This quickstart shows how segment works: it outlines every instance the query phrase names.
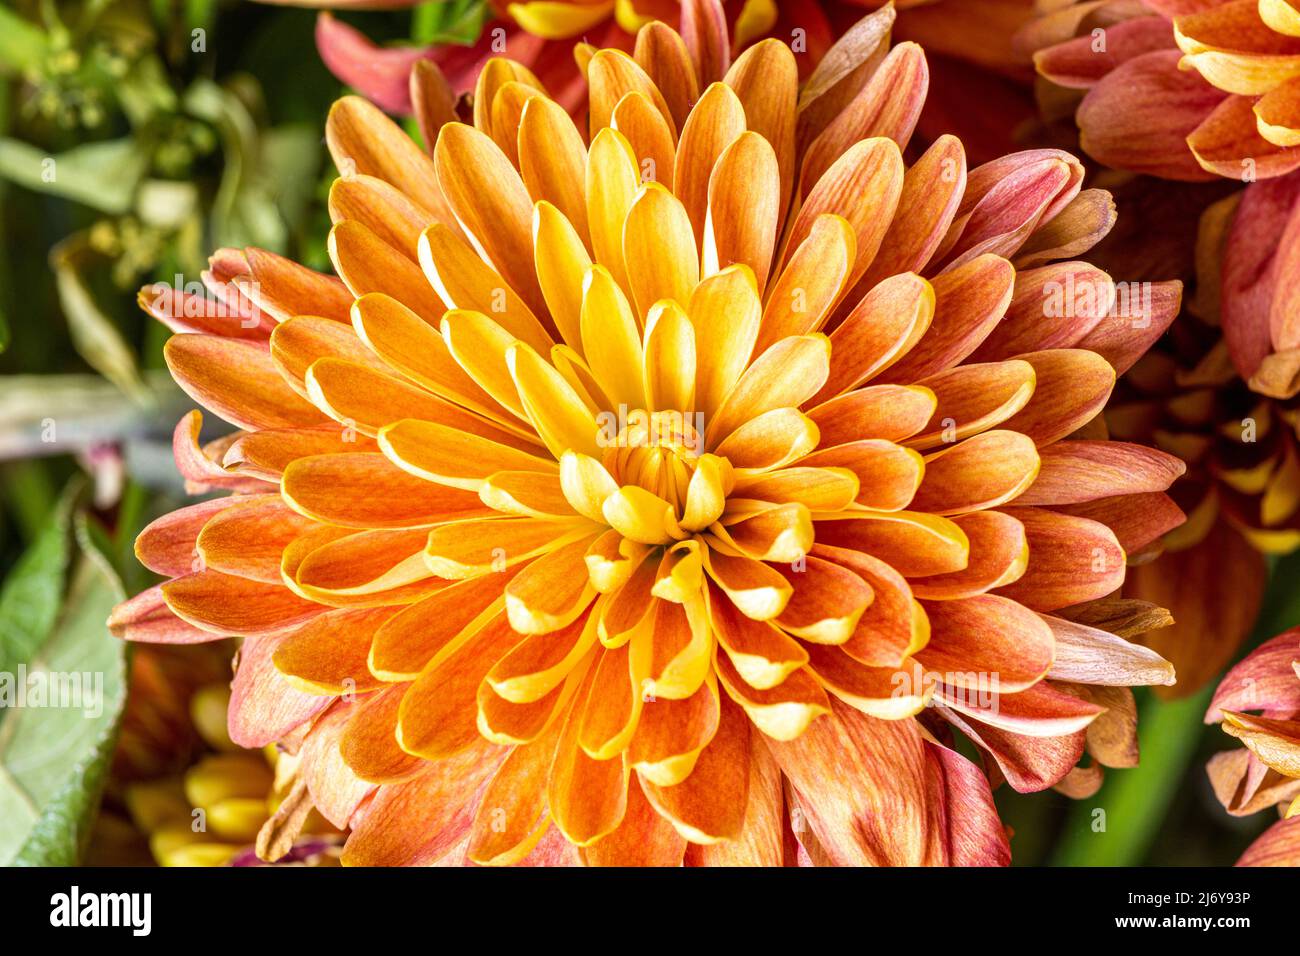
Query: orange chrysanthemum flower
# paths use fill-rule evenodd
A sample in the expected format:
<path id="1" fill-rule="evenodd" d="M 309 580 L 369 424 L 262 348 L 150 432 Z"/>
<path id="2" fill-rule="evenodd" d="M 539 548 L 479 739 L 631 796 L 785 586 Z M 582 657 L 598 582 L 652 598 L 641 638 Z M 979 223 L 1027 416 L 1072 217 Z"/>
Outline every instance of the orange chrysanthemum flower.
<path id="1" fill-rule="evenodd" d="M 1210 760 L 1208 771 L 1217 797 L 1232 815 L 1248 815 L 1276 805 L 1284 817 L 1250 845 L 1237 864 L 1245 866 L 1300 866 L 1300 630 L 1294 628 L 1262 644 L 1227 674 L 1216 692 L 1206 717 L 1206 723 L 1220 722 L 1224 731 L 1244 743 L 1244 749 L 1222 752 Z"/>
<path id="2" fill-rule="evenodd" d="M 1220 176 L 1247 181 L 1284 175 L 1300 166 L 1300 12 L 1287 0 L 1169 0 L 1074 2 L 1057 4 L 1020 30 L 1015 41 L 1022 54 L 1032 54 L 1039 73 L 1065 90 L 1086 91 L 1076 113 L 1085 151 L 1108 166 L 1190 181 Z"/>
<path id="3" fill-rule="evenodd" d="M 128 639 L 183 641 L 245 635 L 229 715 L 235 742 L 298 748 L 303 783 L 326 818 L 352 827 L 344 862 L 781 863 L 794 839 L 817 863 L 1006 863 L 1009 851 L 984 772 L 945 745 L 956 726 L 1018 790 L 1061 783 L 1084 753 L 1118 764 L 1112 732 L 1090 747 L 1087 731 L 1134 685 L 1172 681 L 1164 659 L 1121 638 L 1150 608 L 1110 597 L 1124 583 L 1126 555 L 1160 533 L 1131 515 L 1181 473 L 1181 462 L 1157 450 L 1078 436 L 1178 305 L 1177 283 L 1153 297 L 1155 315 L 1112 310 L 1113 283 L 1084 263 L 1053 261 L 1085 250 L 1096 236 L 1077 227 L 1081 164 L 1060 150 L 1031 150 L 967 171 L 960 142 L 946 136 L 903 161 L 928 85 L 922 49 L 903 43 L 882 56 L 857 33 L 800 88 L 792 50 L 773 39 L 756 44 L 704 89 L 681 37 L 658 22 L 642 29 L 635 57 L 605 49 L 589 57 L 590 141 L 522 65 L 495 59 L 478 79 L 473 126 L 427 111 L 428 157 L 373 105 L 348 97 L 331 110 L 326 138 L 343 175 L 330 191 L 335 280 L 259 250 L 219 252 L 207 278 L 220 303 L 177 290 L 146 290 L 146 305 L 177 330 L 165 353 L 177 382 L 240 432 L 200 448 L 197 412 L 177 428 L 177 457 L 191 482 L 240 492 L 168 515 L 141 534 L 137 553 L 169 581 L 121 606 L 111 624 Z"/>

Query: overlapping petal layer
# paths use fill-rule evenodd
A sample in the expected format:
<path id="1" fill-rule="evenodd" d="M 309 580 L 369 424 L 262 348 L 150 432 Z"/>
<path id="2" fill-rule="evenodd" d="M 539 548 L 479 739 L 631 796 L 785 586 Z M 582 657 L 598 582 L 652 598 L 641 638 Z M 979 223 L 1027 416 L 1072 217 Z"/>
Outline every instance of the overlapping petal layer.
<path id="1" fill-rule="evenodd" d="M 1039 73 L 1060 89 L 1054 99 L 1063 105 L 1078 100 L 1066 90 L 1085 92 L 1076 114 L 1085 151 L 1106 165 L 1184 181 L 1222 176 L 1247 182 L 1284 175 L 1300 166 L 1300 15 L 1287 0 L 1206 0 L 1189 4 L 1171 0 L 1080 2 L 1056 4 L 1017 31 L 1016 44 L 1023 55 L 1032 55 Z"/>
<path id="2" fill-rule="evenodd" d="M 1263 598 L 1268 554 L 1287 554 L 1300 546 L 1300 495 L 1297 491 L 1297 404 L 1289 389 L 1266 390 L 1262 350 L 1269 349 L 1268 312 L 1260 303 L 1284 294 L 1285 253 L 1276 247 L 1276 227 L 1291 209 L 1261 202 L 1291 188 L 1293 173 L 1216 201 L 1214 189 L 1148 181 L 1137 201 L 1147 214 L 1169 223 L 1169 238 L 1159 244 L 1179 248 L 1173 255 L 1197 290 L 1158 347 L 1138 361 L 1124 379 L 1105 412 L 1111 438 L 1151 444 L 1187 462 L 1188 471 L 1171 492 L 1190 519 L 1162 537 L 1163 557 L 1133 568 L 1126 588 L 1130 595 L 1169 608 L 1176 623 L 1150 636 L 1151 645 L 1175 663 L 1181 680 L 1173 693 L 1190 693 L 1217 677 L 1253 628 Z M 1098 252 L 1101 261 L 1129 261 L 1141 238 L 1132 230 L 1122 241 Z M 1159 521 L 1158 509 L 1145 509 L 1144 521 Z"/>
<path id="3" fill-rule="evenodd" d="M 140 538 L 141 559 L 174 579 L 119 609 L 112 624 L 129 638 L 180 641 L 244 634 L 231 718 L 238 744 L 284 739 L 332 768 L 303 774 L 310 795 L 353 828 L 344 860 L 356 863 L 778 863 L 796 843 L 805 862 L 1006 863 L 1010 851 L 989 794 L 993 770 L 1024 791 L 1061 783 L 1087 748 L 1104 765 L 1126 760 L 1089 743 L 1088 729 L 1130 685 L 1173 682 L 1167 662 L 1122 638 L 1151 608 L 1115 599 L 1127 558 L 1167 529 L 1129 521 L 1135 501 L 1182 517 L 1163 493 L 1182 468 L 1169 454 L 1080 438 L 1112 392 L 1118 358 L 1142 351 L 1177 311 L 1178 283 L 1168 284 L 1140 323 L 1112 308 L 1110 278 L 1076 261 L 1095 238 L 1074 156 L 1034 149 L 967 170 L 961 143 L 945 136 L 904 161 L 929 74 L 919 46 L 888 46 L 886 9 L 801 85 L 791 49 L 772 39 L 750 46 L 712 83 L 691 44 L 660 23 L 643 27 L 634 54 L 604 48 L 582 58 L 590 90 L 590 125 L 579 129 L 527 67 L 497 58 L 477 78 L 473 124 L 424 115 L 433 148 L 427 156 L 372 104 L 348 97 L 331 111 L 327 141 L 342 172 L 329 248 L 339 280 L 258 253 L 218 253 L 213 286 L 241 288 L 256 269 L 260 299 L 279 304 L 270 335 L 182 332 L 167 347 L 172 371 L 191 394 L 240 431 L 201 448 L 193 418 L 178 429 L 178 449 L 195 484 L 234 488 L 241 497 L 164 519 Z M 989 758 L 986 772 L 950 749 L 955 727 Z M 1083 300 L 1054 295 L 1061 269 L 1093 289 Z"/>

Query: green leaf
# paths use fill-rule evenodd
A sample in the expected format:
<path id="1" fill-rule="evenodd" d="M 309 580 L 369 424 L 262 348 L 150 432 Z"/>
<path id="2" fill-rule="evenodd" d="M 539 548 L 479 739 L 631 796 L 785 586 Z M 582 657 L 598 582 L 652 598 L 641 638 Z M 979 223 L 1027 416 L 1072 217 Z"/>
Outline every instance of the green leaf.
<path id="1" fill-rule="evenodd" d="M 15 139 L 0 139 L 0 176 L 34 191 L 76 201 L 108 214 L 123 214 L 131 208 L 136 188 L 146 169 L 147 157 L 136 141 L 130 138 L 85 144 L 55 155 Z"/>
<path id="2" fill-rule="evenodd" d="M 414 10 L 411 31 L 412 39 L 422 44 L 447 43 L 470 45 L 477 40 L 488 17 L 490 6 L 483 0 L 450 0 L 450 2 L 436 2 L 422 4 Z"/>
<path id="3" fill-rule="evenodd" d="M 75 268 L 73 257 L 62 244 L 52 249 L 50 257 L 61 306 L 65 316 L 74 347 L 88 364 L 132 398 L 142 402 L 147 401 L 147 390 L 141 378 L 134 354 L 115 325 L 100 309 Z"/>
<path id="4" fill-rule="evenodd" d="M 179 99 L 172 85 L 166 68 L 159 58 L 151 54 L 136 59 L 129 73 L 114 87 L 118 103 L 133 128 L 140 129 L 161 114 L 173 113 L 179 105 Z"/>
<path id="5" fill-rule="evenodd" d="M 276 203 L 284 222 L 298 224 L 306 216 L 315 193 L 323 156 L 319 130 L 309 124 L 284 124 L 269 131 L 262 137 L 259 176 L 274 189 Z"/>
<path id="6" fill-rule="evenodd" d="M 1055 866 L 1131 866 L 1141 864 L 1165 819 L 1168 808 L 1182 786 L 1189 765 L 1195 755 L 1202 730 L 1202 719 L 1214 686 L 1213 682 L 1192 697 L 1164 702 L 1148 692 L 1139 704 L 1138 728 L 1141 758 L 1137 768 L 1107 771 L 1103 788 L 1093 797 L 1077 801 L 1071 809 L 1051 864 Z M 1095 829 L 1098 821 L 1104 821 L 1104 830 Z"/>
<path id="7" fill-rule="evenodd" d="M 23 683 L 28 695 L 24 706 L 10 708 L 0 743 L 0 865 L 75 865 L 84 848 L 105 781 L 126 696 L 126 646 L 109 634 L 104 622 L 115 605 L 125 593 L 103 556 L 97 553 L 90 529 L 82 520 L 78 528 L 78 541 L 82 546 L 63 607 L 51 631 L 26 658 L 9 667 L 10 693 Z M 46 699 L 38 705 L 33 696 L 41 681 L 47 685 Z M 50 535 L 61 522 L 54 521 Z"/>
<path id="8" fill-rule="evenodd" d="M 70 517 L 75 496 L 79 494 L 85 483 L 75 482 L 66 492 L 43 529 L 11 571 L 0 594 L 0 672 L 12 672 L 17 664 L 28 661 L 53 627 L 57 615 L 70 553 L 69 540 Z M 6 712 L 0 709 L 0 721 Z"/>
<path id="9" fill-rule="evenodd" d="M 0 73 L 16 73 L 38 68 L 49 53 L 49 39 L 41 29 L 11 10 L 0 6 Z"/>

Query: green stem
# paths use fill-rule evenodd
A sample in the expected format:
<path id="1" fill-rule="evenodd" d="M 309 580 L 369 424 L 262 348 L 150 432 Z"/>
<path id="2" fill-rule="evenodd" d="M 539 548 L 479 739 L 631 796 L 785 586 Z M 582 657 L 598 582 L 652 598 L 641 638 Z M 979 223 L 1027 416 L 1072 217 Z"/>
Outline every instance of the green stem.
<path id="1" fill-rule="evenodd" d="M 1202 718 L 1213 690 L 1213 683 L 1191 697 L 1173 701 L 1161 701 L 1148 693 L 1139 708 L 1140 765 L 1133 769 L 1109 771 L 1103 788 L 1092 798 L 1079 801 L 1070 812 L 1051 862 L 1053 866 L 1132 866 L 1144 860 L 1197 751 L 1197 745 L 1203 732 Z"/>

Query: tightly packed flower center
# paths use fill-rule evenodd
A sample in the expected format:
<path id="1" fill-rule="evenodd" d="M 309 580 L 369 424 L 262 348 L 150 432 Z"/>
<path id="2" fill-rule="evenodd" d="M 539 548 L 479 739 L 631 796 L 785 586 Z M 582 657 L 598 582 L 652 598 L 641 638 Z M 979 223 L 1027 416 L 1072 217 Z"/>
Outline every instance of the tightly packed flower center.
<path id="1" fill-rule="evenodd" d="M 678 521 L 682 518 L 689 487 L 702 452 L 703 440 L 702 430 L 694 427 L 681 412 L 663 411 L 649 413 L 639 409 L 630 415 L 628 423 L 618 432 L 603 455 L 603 464 L 619 485 L 635 485 L 671 503 Z"/>

